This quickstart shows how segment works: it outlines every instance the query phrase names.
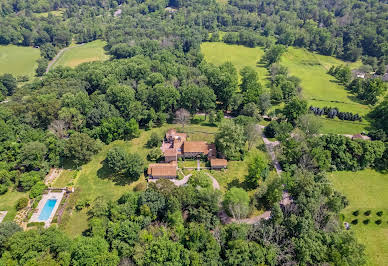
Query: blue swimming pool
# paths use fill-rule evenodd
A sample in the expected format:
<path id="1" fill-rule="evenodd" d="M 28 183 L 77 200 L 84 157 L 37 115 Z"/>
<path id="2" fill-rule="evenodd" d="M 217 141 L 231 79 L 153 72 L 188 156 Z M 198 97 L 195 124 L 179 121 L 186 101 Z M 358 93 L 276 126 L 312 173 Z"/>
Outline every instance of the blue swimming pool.
<path id="1" fill-rule="evenodd" d="M 45 204 L 39 216 L 39 220 L 42 221 L 47 221 L 50 216 L 56 204 L 57 200 L 55 199 L 49 199 Z"/>

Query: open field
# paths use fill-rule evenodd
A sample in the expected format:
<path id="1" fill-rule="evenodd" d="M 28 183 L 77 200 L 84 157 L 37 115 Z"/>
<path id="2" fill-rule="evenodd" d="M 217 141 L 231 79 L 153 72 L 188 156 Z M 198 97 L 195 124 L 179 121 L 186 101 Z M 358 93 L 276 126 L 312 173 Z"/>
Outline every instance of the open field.
<path id="1" fill-rule="evenodd" d="M 301 79 L 302 93 L 305 98 L 308 99 L 310 104 L 319 107 L 329 106 L 338 107 L 340 111 L 358 113 L 362 115 L 366 114 L 369 110 L 368 106 L 358 103 L 354 101 L 355 97 L 350 93 L 341 85 L 336 82 L 334 77 L 330 76 L 327 72 L 331 65 L 336 65 L 347 64 L 352 69 L 359 67 L 361 63 L 350 63 L 342 61 L 333 57 L 321 55 L 309 52 L 304 49 L 289 47 L 287 52 L 282 57 L 281 64 L 288 67 L 290 74 L 296 76 Z"/>
<path id="2" fill-rule="evenodd" d="M 370 169 L 356 172 L 335 172 L 330 174 L 329 177 L 335 188 L 346 196 L 350 204 L 343 212 L 346 221 L 350 223 L 357 219 L 358 223 L 355 225 L 351 224 L 351 230 L 356 236 L 366 247 L 366 251 L 368 255 L 368 265 L 385 265 L 388 260 L 388 174 L 383 174 Z M 375 213 L 382 210 L 384 214 L 380 217 Z M 371 214 L 367 217 L 363 212 L 370 210 Z M 353 212 L 359 209 L 359 215 L 355 216 Z M 374 222 L 377 220 L 382 220 L 382 223 L 379 225 Z M 369 224 L 362 223 L 367 219 L 370 220 Z"/>
<path id="3" fill-rule="evenodd" d="M 100 61 L 107 60 L 109 57 L 105 52 L 103 48 L 107 43 L 101 40 L 97 40 L 92 42 L 85 44 L 81 46 L 71 47 L 64 51 L 62 55 L 58 59 L 53 66 L 54 67 L 59 66 L 63 66 L 74 67 L 82 63 L 96 61 Z"/>
<path id="4" fill-rule="evenodd" d="M 40 56 L 40 50 L 36 48 L 11 45 L 5 46 L 0 46 L 0 75 L 5 73 L 9 73 L 15 76 L 25 75 L 30 77 L 30 78 L 34 76 L 37 65 L 36 61 Z"/>
<path id="5" fill-rule="evenodd" d="M 263 67 L 258 67 L 257 62 L 261 59 L 264 54 L 263 49 L 259 47 L 253 48 L 249 48 L 244 46 L 238 45 L 229 45 L 222 42 L 205 42 L 201 44 L 201 51 L 204 55 L 207 61 L 216 65 L 220 65 L 226 62 L 232 62 L 238 71 L 239 72 L 242 68 L 246 66 L 250 66 L 256 69 L 258 73 L 259 78 L 263 85 L 265 84 L 268 73 L 267 69 Z"/>
<path id="6" fill-rule="evenodd" d="M 37 13 L 35 13 L 36 16 L 41 17 L 48 17 L 49 13 L 50 14 L 57 17 L 62 17 L 64 12 L 65 12 L 65 8 L 60 8 L 60 9 L 47 12 Z"/>
<path id="7" fill-rule="evenodd" d="M 4 221 L 11 221 L 13 220 L 15 216 L 17 211 L 16 212 L 15 206 L 17 202 L 20 198 L 27 197 L 28 197 L 28 194 L 23 192 L 17 192 L 19 191 L 9 189 L 9 191 L 3 195 L 0 195 L 0 211 L 8 211 L 7 215 L 4 219 Z"/>
<path id="8" fill-rule="evenodd" d="M 301 79 L 302 93 L 304 97 L 308 100 L 309 105 L 320 107 L 329 106 L 334 107 L 338 107 L 340 111 L 356 113 L 363 115 L 367 114 L 370 110 L 369 106 L 358 103 L 353 95 L 347 91 L 344 87 L 336 82 L 334 78 L 326 73 L 330 66 L 335 65 L 347 64 L 353 69 L 360 66 L 361 62 L 351 63 L 345 62 L 330 56 L 319 55 L 300 48 L 289 47 L 287 53 L 282 56 L 281 64 L 288 67 L 290 74 L 296 76 Z M 207 42 L 201 44 L 201 52 L 204 54 L 206 61 L 219 65 L 227 61 L 231 61 L 238 70 L 246 66 L 254 67 L 258 71 L 260 80 L 262 84 L 268 86 L 268 70 L 256 64 L 264 54 L 263 49 L 259 47 L 253 48 L 237 45 L 230 45 L 220 42 Z M 366 130 L 369 125 L 368 121 L 348 123 L 340 120 L 332 121 L 324 119 L 324 127 L 321 133 L 359 133 Z M 274 106 L 270 110 L 278 109 L 282 107 Z"/>
<path id="9" fill-rule="evenodd" d="M 61 174 L 55 179 L 51 186 L 52 187 L 58 188 L 62 188 L 68 186 L 71 181 L 77 173 L 76 171 L 72 170 L 63 170 Z"/>
<path id="10" fill-rule="evenodd" d="M 368 131 L 369 126 L 368 122 L 364 120 L 363 122 L 348 121 L 344 121 L 337 119 L 339 118 L 333 119 L 326 118 L 324 117 L 319 117 L 322 122 L 322 127 L 320 131 L 320 133 L 325 134 L 330 134 L 328 133 L 337 134 L 358 134 L 364 131 Z"/>

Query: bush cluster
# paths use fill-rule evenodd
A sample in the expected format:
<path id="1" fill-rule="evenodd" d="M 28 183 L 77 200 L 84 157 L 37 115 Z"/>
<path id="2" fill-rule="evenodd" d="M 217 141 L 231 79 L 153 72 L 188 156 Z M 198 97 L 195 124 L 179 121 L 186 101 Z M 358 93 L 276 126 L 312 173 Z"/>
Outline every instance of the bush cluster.
<path id="1" fill-rule="evenodd" d="M 335 108 L 329 107 L 324 107 L 322 108 L 310 106 L 309 110 L 316 115 L 320 116 L 324 115 L 328 118 L 335 119 L 333 118 L 337 117 L 341 120 L 354 121 L 362 121 L 362 117 L 358 114 L 354 114 L 350 112 L 340 112 L 338 108 L 334 107 Z"/>

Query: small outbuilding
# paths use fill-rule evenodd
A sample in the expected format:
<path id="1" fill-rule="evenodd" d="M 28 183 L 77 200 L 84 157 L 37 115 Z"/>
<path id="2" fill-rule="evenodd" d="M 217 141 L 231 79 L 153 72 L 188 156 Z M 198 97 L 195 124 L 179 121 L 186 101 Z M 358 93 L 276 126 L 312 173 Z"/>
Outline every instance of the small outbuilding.
<path id="1" fill-rule="evenodd" d="M 210 160 L 210 165 L 212 170 L 217 170 L 226 169 L 227 167 L 227 163 L 228 163 L 226 159 L 217 159 L 215 158 Z"/>

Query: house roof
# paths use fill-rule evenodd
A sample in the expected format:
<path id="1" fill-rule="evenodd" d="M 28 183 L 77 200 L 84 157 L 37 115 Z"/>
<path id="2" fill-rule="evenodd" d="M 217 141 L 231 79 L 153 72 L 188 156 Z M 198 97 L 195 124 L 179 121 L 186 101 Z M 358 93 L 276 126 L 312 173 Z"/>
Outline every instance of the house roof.
<path id="1" fill-rule="evenodd" d="M 164 156 L 167 157 L 173 156 L 177 156 L 177 150 L 175 149 L 168 149 L 164 150 Z"/>
<path id="2" fill-rule="evenodd" d="M 227 166 L 228 163 L 226 159 L 211 159 L 210 161 L 211 167 L 223 167 Z"/>
<path id="3" fill-rule="evenodd" d="M 184 154 L 185 153 L 201 153 L 208 154 L 209 149 L 208 146 L 207 142 L 201 141 L 185 141 L 183 147 Z"/>
<path id="4" fill-rule="evenodd" d="M 165 176 L 167 177 L 172 176 L 176 176 L 177 174 L 177 168 L 176 164 L 172 163 L 173 164 L 162 163 L 158 163 L 160 164 L 150 164 L 147 171 L 148 175 L 154 176 L 158 176 L 162 177 Z"/>

